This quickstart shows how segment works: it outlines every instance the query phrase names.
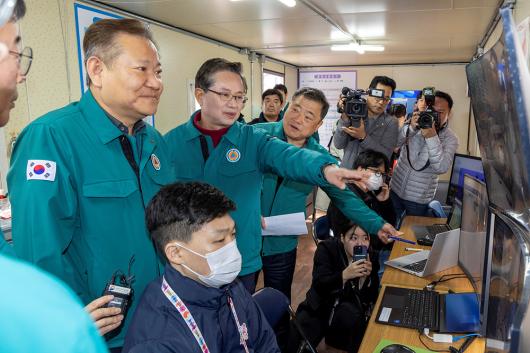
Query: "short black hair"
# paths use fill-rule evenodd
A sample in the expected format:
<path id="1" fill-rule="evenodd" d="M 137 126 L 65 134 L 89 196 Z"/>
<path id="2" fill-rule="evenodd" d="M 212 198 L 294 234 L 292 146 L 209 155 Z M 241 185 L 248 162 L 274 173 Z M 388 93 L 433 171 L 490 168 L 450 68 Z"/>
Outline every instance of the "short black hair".
<path id="1" fill-rule="evenodd" d="M 293 101 L 300 96 L 302 96 L 307 99 L 321 104 L 322 108 L 321 109 L 320 120 L 324 119 L 329 109 L 329 104 L 324 94 L 321 90 L 315 88 L 307 87 L 303 87 L 298 90 L 293 94 L 292 101 Z"/>
<path id="2" fill-rule="evenodd" d="M 26 6 L 24 0 L 17 0 L 15 6 L 13 10 L 13 14 L 12 15 L 11 20 L 15 22 L 21 19 L 25 16 L 26 10 Z"/>
<path id="3" fill-rule="evenodd" d="M 393 93 L 395 91 L 396 87 L 396 83 L 392 78 L 385 76 L 375 76 L 372 80 L 369 86 L 370 89 L 374 89 L 379 84 L 380 84 L 391 87 Z"/>
<path id="4" fill-rule="evenodd" d="M 226 71 L 232 72 L 237 74 L 241 77 L 243 88 L 245 89 L 246 82 L 243 81 L 242 68 L 242 64 L 239 62 L 231 62 L 225 59 L 221 58 L 212 58 L 203 63 L 197 72 L 195 79 L 195 87 L 205 90 L 209 89 L 214 83 L 213 81 L 213 77 L 217 72 Z"/>
<path id="5" fill-rule="evenodd" d="M 275 95 L 280 98 L 279 99 L 282 105 L 283 103 L 283 97 L 280 91 L 276 89 L 266 89 L 262 94 L 262 103 L 267 96 L 273 96 Z"/>
<path id="6" fill-rule="evenodd" d="M 369 168 L 376 168 L 383 164 L 385 169 L 385 173 L 389 171 L 389 161 L 385 154 L 374 150 L 365 150 L 358 154 L 357 158 L 354 163 L 353 168 L 354 170 L 360 167 L 364 169 Z"/>
<path id="7" fill-rule="evenodd" d="M 286 96 L 288 92 L 287 87 L 283 84 L 276 84 L 273 88 L 281 91 L 285 93 Z"/>
<path id="8" fill-rule="evenodd" d="M 215 219 L 223 216 L 236 209 L 235 203 L 228 198 L 218 189 L 208 184 L 199 182 L 192 182 L 188 183 L 174 183 L 161 188 L 146 207 L 146 222 L 147 228 L 159 252 L 165 256 L 164 248 L 170 242 L 175 241 L 190 242 L 193 233 L 199 230 L 202 226 Z"/>
<path id="9" fill-rule="evenodd" d="M 436 91 L 435 93 L 435 97 L 441 98 L 446 100 L 448 103 L 449 109 L 451 110 L 453 106 L 453 100 L 451 96 L 447 93 L 442 91 Z"/>

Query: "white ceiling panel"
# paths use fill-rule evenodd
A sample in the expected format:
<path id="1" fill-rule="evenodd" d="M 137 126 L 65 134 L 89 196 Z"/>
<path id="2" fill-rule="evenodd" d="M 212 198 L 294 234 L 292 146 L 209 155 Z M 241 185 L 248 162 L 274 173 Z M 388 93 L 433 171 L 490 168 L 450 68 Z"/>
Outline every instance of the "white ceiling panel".
<path id="1" fill-rule="evenodd" d="M 453 62 L 469 61 L 485 32 L 490 21 L 497 12 L 499 0 L 298 0 L 296 7 L 290 8 L 275 0 L 108 0 L 101 3 L 239 47 L 251 49 L 273 58 L 299 66 L 314 66 L 388 64 Z M 353 38 L 357 39 L 366 44 L 381 44 L 385 46 L 385 52 L 358 54 L 350 52 L 332 52 L 330 48 L 333 43 L 345 43 Z M 324 20 L 323 15 L 331 21 Z"/>

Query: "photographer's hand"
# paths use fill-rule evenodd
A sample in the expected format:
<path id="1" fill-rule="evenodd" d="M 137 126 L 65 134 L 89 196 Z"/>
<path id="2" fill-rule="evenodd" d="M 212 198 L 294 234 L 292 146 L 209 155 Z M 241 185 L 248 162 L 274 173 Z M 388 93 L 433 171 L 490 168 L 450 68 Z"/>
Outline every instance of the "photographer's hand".
<path id="1" fill-rule="evenodd" d="M 434 120 L 431 128 L 423 129 L 421 129 L 421 132 L 423 136 L 425 139 L 436 136 L 437 135 L 437 131 L 436 130 Z"/>
<path id="2" fill-rule="evenodd" d="M 341 94 L 340 96 L 339 94 L 339 99 L 337 103 L 337 110 L 341 110 L 344 111 L 344 107 L 345 99 L 344 101 L 345 96 Z M 346 122 L 350 121 L 349 120 L 349 119 L 345 113 L 342 113 L 341 115 L 341 119 Z"/>
<path id="3" fill-rule="evenodd" d="M 360 126 L 357 128 L 351 126 L 349 127 L 343 127 L 343 131 L 349 135 L 350 136 L 356 139 L 363 140 L 366 138 L 366 133 L 365 128 L 364 119 L 360 119 Z"/>

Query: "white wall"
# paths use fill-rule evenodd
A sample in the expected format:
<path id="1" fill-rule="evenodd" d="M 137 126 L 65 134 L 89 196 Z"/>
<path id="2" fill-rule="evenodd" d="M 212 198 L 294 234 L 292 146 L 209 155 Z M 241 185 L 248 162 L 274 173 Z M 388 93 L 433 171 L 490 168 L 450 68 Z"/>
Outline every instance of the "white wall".
<path id="1" fill-rule="evenodd" d="M 11 120 L 4 130 L 7 141 L 17 134 L 31 121 L 45 113 L 79 99 L 80 89 L 73 0 L 27 0 L 28 11 L 21 23 L 21 28 L 24 44 L 33 48 L 35 59 L 26 83 L 19 86 L 20 96 L 17 106 L 13 111 Z M 243 112 L 247 120 L 261 110 L 261 66 L 255 61 L 251 74 L 251 64 L 246 55 L 240 54 L 235 50 L 153 24 L 151 28 L 160 47 L 161 59 L 163 67 L 163 77 L 165 88 L 156 117 L 155 125 L 163 134 L 188 119 L 188 109 L 187 82 L 194 79 L 195 74 L 200 65 L 206 60 L 213 57 L 222 57 L 229 60 L 242 62 L 247 80 L 252 83 L 249 94 L 253 99 L 248 103 Z M 267 61 L 264 67 L 286 74 L 286 83 L 290 90 L 296 90 L 296 69 L 285 65 Z"/>

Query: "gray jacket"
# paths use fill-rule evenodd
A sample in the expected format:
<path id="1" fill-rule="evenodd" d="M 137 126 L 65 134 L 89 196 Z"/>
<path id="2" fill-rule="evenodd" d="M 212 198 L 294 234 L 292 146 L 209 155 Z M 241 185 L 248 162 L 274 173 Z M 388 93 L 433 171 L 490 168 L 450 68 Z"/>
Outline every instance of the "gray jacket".
<path id="1" fill-rule="evenodd" d="M 434 197 L 438 183 L 438 175 L 446 173 L 452 165 L 453 158 L 459 144 L 458 139 L 454 132 L 447 127 L 439 131 L 438 135 L 425 139 L 419 130 L 413 131 L 407 123 L 400 131 L 398 144 L 402 146 L 399 159 L 393 173 L 390 185 L 392 191 L 397 194 L 400 198 L 422 204 L 428 204 Z M 410 154 L 410 161 L 414 169 L 411 166 L 407 157 L 406 138 L 406 131 L 409 130 L 408 143 Z M 424 167 L 429 160 L 429 166 L 421 171 L 417 171 Z"/>
<path id="2" fill-rule="evenodd" d="M 390 159 L 393 151 L 397 144 L 399 131 L 397 119 L 385 113 L 375 118 L 368 118 L 365 122 L 366 137 L 362 142 L 350 136 L 341 129 L 344 127 L 348 127 L 350 123 L 339 119 L 337 129 L 333 138 L 333 143 L 336 148 L 344 150 L 344 156 L 341 163 L 341 167 L 351 169 L 359 153 L 369 149 L 378 151 L 384 154 Z"/>

